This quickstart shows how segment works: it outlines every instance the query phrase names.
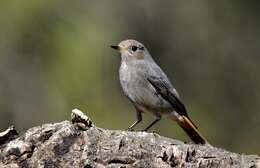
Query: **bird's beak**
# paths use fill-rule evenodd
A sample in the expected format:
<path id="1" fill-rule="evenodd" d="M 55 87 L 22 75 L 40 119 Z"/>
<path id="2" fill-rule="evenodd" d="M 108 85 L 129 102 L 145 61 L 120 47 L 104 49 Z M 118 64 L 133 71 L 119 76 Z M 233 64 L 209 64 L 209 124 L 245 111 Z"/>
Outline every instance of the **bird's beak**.
<path id="1" fill-rule="evenodd" d="M 122 48 L 116 45 L 111 45 L 110 47 L 120 52 L 121 49 Z"/>

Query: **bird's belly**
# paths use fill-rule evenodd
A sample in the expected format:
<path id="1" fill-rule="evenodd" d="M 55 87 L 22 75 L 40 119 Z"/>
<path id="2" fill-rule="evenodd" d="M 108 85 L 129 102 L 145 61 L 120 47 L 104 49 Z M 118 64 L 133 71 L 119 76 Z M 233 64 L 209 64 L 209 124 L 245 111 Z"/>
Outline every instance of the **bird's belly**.
<path id="1" fill-rule="evenodd" d="M 137 75 L 129 75 L 129 78 L 120 79 L 121 85 L 127 97 L 133 102 L 136 107 L 145 112 L 160 113 L 167 113 L 172 111 L 172 108 L 170 104 L 159 95 L 158 95 L 156 91 L 150 83 L 144 78 L 140 78 L 140 75 L 136 78 Z"/>
<path id="2" fill-rule="evenodd" d="M 141 95 L 136 95 L 133 97 L 135 100 L 137 107 L 141 109 L 142 111 L 147 112 L 151 112 L 156 114 L 159 113 L 168 113 L 172 111 L 172 109 L 171 105 L 160 96 L 155 94 L 151 94 L 150 92 L 145 89 L 147 88 L 143 88 L 143 94 Z"/>

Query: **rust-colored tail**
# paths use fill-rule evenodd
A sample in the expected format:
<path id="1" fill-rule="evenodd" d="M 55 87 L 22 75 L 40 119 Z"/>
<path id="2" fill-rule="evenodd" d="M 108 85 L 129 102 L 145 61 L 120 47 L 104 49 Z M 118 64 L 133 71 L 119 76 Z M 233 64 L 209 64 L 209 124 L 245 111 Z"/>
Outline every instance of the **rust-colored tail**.
<path id="1" fill-rule="evenodd" d="M 181 120 L 177 121 L 178 123 L 187 134 L 194 143 L 199 144 L 203 144 L 207 143 L 206 139 L 204 138 L 198 130 L 197 128 L 190 119 L 185 116 L 180 116 L 182 117 Z"/>

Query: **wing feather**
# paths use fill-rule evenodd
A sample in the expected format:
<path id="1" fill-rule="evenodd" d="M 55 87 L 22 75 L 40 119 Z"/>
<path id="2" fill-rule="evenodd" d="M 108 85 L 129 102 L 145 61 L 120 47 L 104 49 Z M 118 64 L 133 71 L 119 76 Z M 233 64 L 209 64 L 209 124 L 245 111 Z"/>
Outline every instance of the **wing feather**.
<path id="1" fill-rule="evenodd" d="M 187 111 L 184 105 L 178 97 L 177 93 L 174 92 L 175 90 L 169 83 L 162 78 L 154 76 L 148 76 L 147 79 L 149 82 L 155 89 L 165 100 L 169 102 L 178 114 L 186 116 L 188 118 L 189 118 L 187 112 Z"/>

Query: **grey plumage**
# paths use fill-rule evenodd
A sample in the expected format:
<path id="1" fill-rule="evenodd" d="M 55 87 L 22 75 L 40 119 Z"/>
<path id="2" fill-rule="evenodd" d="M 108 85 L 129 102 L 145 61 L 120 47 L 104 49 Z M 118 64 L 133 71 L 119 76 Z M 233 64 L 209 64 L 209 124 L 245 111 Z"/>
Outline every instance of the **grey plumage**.
<path id="1" fill-rule="evenodd" d="M 152 58 L 145 46 L 139 42 L 134 40 L 126 40 L 121 42 L 116 46 L 110 46 L 113 48 L 118 50 L 121 54 L 121 63 L 119 71 L 119 76 L 121 85 L 126 96 L 128 97 L 135 107 L 137 112 L 137 121 L 128 128 L 131 129 L 139 123 L 142 119 L 142 112 L 150 112 L 156 116 L 156 120 L 152 123 L 146 128 L 143 130 L 147 130 L 151 127 L 158 121 L 161 119 L 161 115 L 165 114 L 171 118 L 179 123 L 186 133 L 194 135 L 188 135 L 197 143 L 204 143 L 205 141 L 200 135 L 196 129 L 196 127 L 190 119 L 187 114 L 185 107 L 181 101 L 179 95 L 171 83 L 166 75 L 161 69 L 155 62 Z"/>
<path id="2" fill-rule="evenodd" d="M 170 104 L 161 97 L 147 79 L 150 76 L 156 77 L 164 81 L 169 87 L 172 91 L 177 97 L 177 93 L 172 86 L 167 77 L 160 68 L 151 58 L 146 59 L 135 61 L 136 60 L 130 61 L 126 61 L 122 59 L 120 68 L 119 72 L 120 80 L 121 85 L 125 94 L 134 104 L 139 110 L 147 112 L 152 112 L 158 116 L 160 112 L 164 113 L 166 112 L 170 112 L 173 110 Z"/>

